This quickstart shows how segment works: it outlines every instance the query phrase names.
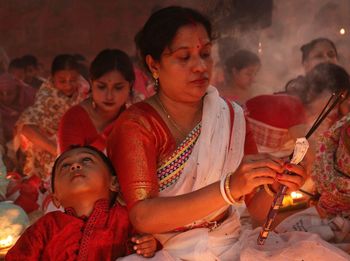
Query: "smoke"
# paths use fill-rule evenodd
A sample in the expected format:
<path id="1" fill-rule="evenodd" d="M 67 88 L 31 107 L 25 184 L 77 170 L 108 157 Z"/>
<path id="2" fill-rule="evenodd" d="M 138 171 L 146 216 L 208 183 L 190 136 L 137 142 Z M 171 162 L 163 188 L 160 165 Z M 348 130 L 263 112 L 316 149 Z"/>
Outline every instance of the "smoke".
<path id="1" fill-rule="evenodd" d="M 225 54 L 220 56 L 222 60 L 231 55 L 233 51 L 242 48 L 250 50 L 260 55 L 262 63 L 262 67 L 253 89 L 255 95 L 266 93 L 272 93 L 278 91 L 282 91 L 287 81 L 305 73 L 301 64 L 301 57 L 300 46 L 315 38 L 322 37 L 326 37 L 332 40 L 336 44 L 338 51 L 340 64 L 350 71 L 350 20 L 348 16 L 350 12 L 350 1 L 346 0 L 331 1 L 329 0 L 310 0 L 306 1 L 300 0 L 287 1 L 281 0 L 274 0 L 272 14 L 271 25 L 265 27 L 254 24 L 250 27 L 245 26 L 244 29 L 237 29 L 237 25 L 231 32 L 231 37 L 223 40 L 219 45 L 219 49 L 224 50 Z M 220 24 L 221 28 L 226 28 L 230 25 L 224 25 Z"/>

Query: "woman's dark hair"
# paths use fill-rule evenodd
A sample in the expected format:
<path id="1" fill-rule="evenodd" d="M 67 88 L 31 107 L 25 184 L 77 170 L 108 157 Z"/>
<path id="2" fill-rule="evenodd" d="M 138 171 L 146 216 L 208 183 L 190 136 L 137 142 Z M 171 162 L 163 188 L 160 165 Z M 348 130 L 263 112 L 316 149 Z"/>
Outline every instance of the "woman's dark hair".
<path id="1" fill-rule="evenodd" d="M 350 92 L 350 80 L 349 75 L 344 68 L 338 65 L 331 63 L 321 63 L 313 68 L 305 77 L 307 88 L 306 103 L 310 103 L 320 94 L 325 90 L 332 92 L 337 94 L 344 91 Z"/>
<path id="2" fill-rule="evenodd" d="M 250 51 L 242 49 L 237 51 L 225 61 L 225 70 L 229 80 L 231 78 L 230 76 L 232 73 L 232 69 L 234 68 L 239 71 L 240 70 L 249 66 L 254 65 L 260 65 L 261 63 L 260 58 L 254 53 Z"/>
<path id="3" fill-rule="evenodd" d="M 153 59 L 159 61 L 164 49 L 170 45 L 179 29 L 184 26 L 194 24 L 199 24 L 203 25 L 210 39 L 212 40 L 212 28 L 209 19 L 197 11 L 192 9 L 178 6 L 171 6 L 159 10 L 153 13 L 139 32 L 135 35 L 135 42 L 145 66 L 148 69 L 145 59 L 146 55 L 151 55 Z"/>
<path id="4" fill-rule="evenodd" d="M 55 161 L 52 169 L 51 176 L 51 188 L 53 193 L 54 191 L 54 186 L 56 171 L 57 165 L 60 160 L 64 154 L 65 155 L 68 152 L 75 149 L 80 148 L 85 148 L 90 150 L 96 153 L 99 157 L 105 164 L 107 167 L 109 171 L 112 176 L 116 176 L 116 173 L 111 161 L 110 160 L 104 153 L 92 146 L 86 145 L 80 146 L 82 145 L 72 145 L 66 150 L 62 153 L 60 155 Z"/>
<path id="5" fill-rule="evenodd" d="M 101 51 L 92 62 L 90 68 L 90 78 L 92 81 L 97 79 L 101 77 L 108 72 L 116 70 L 120 72 L 127 81 L 131 84 L 135 81 L 135 75 L 133 65 L 128 55 L 124 52 L 118 49 L 106 49 Z"/>
<path id="6" fill-rule="evenodd" d="M 304 104 L 308 104 L 312 102 L 325 90 L 327 90 L 332 93 L 339 93 L 345 90 L 350 94 L 350 80 L 349 75 L 344 68 L 338 65 L 331 63 L 322 63 L 317 65 L 309 72 L 305 76 L 301 76 L 288 82 L 286 86 L 286 91 L 288 94 L 297 96 L 301 99 Z"/>
<path id="7" fill-rule="evenodd" d="M 51 75 L 53 76 L 56 72 L 64 70 L 74 70 L 78 72 L 79 74 L 80 70 L 80 67 L 74 56 L 73 56 L 69 54 L 62 54 L 55 57 L 52 63 L 51 70 Z"/>
<path id="8" fill-rule="evenodd" d="M 306 99 L 307 85 L 305 76 L 297 76 L 299 77 L 290 80 L 286 83 L 285 88 L 285 93 L 286 93 L 290 95 L 299 97 L 301 101 L 305 104 L 306 103 Z"/>
<path id="9" fill-rule="evenodd" d="M 310 42 L 303 45 L 302 45 L 300 49 L 302 53 L 302 63 L 304 63 L 308 58 L 310 53 L 318 43 L 325 42 L 329 43 L 331 45 L 335 52 L 337 59 L 338 57 L 338 55 L 337 50 L 335 45 L 330 39 L 326 38 L 316 38 Z"/>

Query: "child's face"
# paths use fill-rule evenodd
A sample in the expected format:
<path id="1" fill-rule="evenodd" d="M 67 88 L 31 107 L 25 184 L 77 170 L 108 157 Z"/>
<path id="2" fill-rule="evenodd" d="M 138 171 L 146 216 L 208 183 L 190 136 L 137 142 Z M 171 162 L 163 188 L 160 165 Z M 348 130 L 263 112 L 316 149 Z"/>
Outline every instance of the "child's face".
<path id="1" fill-rule="evenodd" d="M 87 148 L 76 148 L 64 153 L 56 166 L 56 171 L 54 184 L 55 188 L 54 195 L 63 207 L 69 207 L 73 206 L 76 200 L 80 200 L 82 196 L 86 195 L 93 200 L 104 199 L 110 199 L 110 191 L 115 191 L 116 177 L 111 175 L 109 169 L 96 152 Z"/>

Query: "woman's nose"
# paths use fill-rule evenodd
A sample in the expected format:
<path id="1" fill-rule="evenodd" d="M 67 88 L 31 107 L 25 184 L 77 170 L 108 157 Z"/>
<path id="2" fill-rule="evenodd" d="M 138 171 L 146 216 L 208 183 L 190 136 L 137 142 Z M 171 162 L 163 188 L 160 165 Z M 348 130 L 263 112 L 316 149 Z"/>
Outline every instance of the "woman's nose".
<path id="1" fill-rule="evenodd" d="M 107 100 L 113 100 L 113 95 L 112 90 L 107 90 L 106 97 Z"/>
<path id="2" fill-rule="evenodd" d="M 81 170 L 82 168 L 81 164 L 79 163 L 73 163 L 71 166 L 70 170 L 72 171 Z"/>
<path id="3" fill-rule="evenodd" d="M 207 70 L 207 66 L 206 62 L 201 58 L 199 57 L 193 62 L 195 63 L 193 69 L 194 67 L 194 71 L 203 72 Z"/>

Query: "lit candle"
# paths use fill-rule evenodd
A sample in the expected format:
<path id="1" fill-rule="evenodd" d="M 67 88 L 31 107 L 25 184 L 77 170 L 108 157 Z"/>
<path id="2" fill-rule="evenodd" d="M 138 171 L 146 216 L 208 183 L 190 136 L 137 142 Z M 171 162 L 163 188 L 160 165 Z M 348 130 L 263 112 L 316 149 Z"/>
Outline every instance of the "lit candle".
<path id="1" fill-rule="evenodd" d="M 293 202 L 293 204 L 298 202 L 303 201 L 303 194 L 298 192 L 293 191 L 292 193 L 291 191 L 291 195 Z"/>

